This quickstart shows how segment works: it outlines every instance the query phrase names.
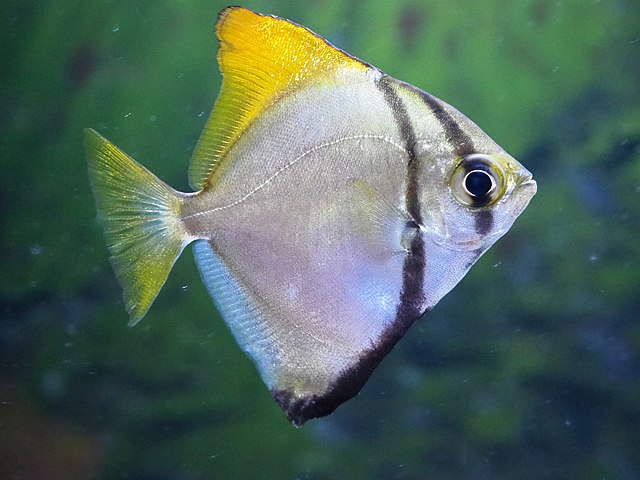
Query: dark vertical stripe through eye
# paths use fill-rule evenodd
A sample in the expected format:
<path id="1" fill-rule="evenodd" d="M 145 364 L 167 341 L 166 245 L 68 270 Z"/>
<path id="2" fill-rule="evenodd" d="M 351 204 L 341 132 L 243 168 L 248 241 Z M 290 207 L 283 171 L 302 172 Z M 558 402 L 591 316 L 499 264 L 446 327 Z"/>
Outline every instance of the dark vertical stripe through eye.
<path id="1" fill-rule="evenodd" d="M 469 136 L 462 130 L 460 126 L 445 109 L 441 101 L 426 92 L 416 89 L 425 103 L 436 117 L 444 129 L 447 139 L 454 149 L 458 157 L 462 157 L 475 152 L 473 142 Z"/>
<path id="2" fill-rule="evenodd" d="M 494 221 L 493 210 L 479 210 L 475 215 L 475 230 L 479 235 L 483 236 L 489 233 L 493 227 Z"/>

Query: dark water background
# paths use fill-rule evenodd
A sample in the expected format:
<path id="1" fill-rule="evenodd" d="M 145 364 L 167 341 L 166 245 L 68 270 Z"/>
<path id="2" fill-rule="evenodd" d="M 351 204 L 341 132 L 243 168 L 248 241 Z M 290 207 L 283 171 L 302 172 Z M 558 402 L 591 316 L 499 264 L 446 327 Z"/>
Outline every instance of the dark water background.
<path id="1" fill-rule="evenodd" d="M 374 375 L 359 397 L 342 406 L 334 415 L 297 429 L 288 423 L 215 312 L 188 251 L 180 259 L 151 311 L 140 325 L 130 330 L 94 211 L 82 145 L 82 128 L 94 127 L 179 190 L 187 190 L 186 172 L 191 152 L 217 93 L 220 79 L 215 60 L 214 19 L 224 4 L 216 1 L 107 0 L 51 2 L 3 1 L 0 15 L 0 479 L 421 479 L 640 479 L 640 2 L 635 0 L 507 1 L 247 1 L 244 6 L 290 18 L 313 29 L 340 47 L 398 77 L 423 88 L 459 108 L 533 172 L 540 189 L 527 211 L 450 295 L 412 329 Z"/>

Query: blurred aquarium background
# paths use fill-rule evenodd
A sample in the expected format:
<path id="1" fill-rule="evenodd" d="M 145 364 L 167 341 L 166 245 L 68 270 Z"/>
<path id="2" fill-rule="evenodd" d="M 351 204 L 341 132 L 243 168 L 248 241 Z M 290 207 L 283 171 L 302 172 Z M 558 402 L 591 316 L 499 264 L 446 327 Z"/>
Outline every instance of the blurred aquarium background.
<path id="1" fill-rule="evenodd" d="M 243 6 L 292 19 L 393 76 L 416 85 L 456 106 L 534 173 L 540 190 L 511 230 L 428 316 L 418 322 L 385 360 L 359 395 L 328 417 L 295 429 L 286 419 L 216 313 L 188 250 L 180 259 L 143 323 L 130 329 L 95 212 L 88 182 L 82 137 L 84 127 L 95 128 L 174 187 L 186 190 L 189 158 L 220 85 L 213 24 L 224 3 L 210 0 L 69 0 L 61 2 L 7 0 L 0 5 L 0 478 L 5 479 L 452 479 L 640 479 L 640 3 L 636 0 L 491 0 L 475 2 L 443 0 L 245 1 Z"/>

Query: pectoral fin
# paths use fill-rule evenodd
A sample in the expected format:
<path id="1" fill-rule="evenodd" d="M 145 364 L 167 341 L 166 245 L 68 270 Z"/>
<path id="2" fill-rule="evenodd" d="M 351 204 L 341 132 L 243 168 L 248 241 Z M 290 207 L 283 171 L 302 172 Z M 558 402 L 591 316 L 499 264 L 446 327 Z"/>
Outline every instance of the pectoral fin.
<path id="1" fill-rule="evenodd" d="M 349 182 L 353 190 L 353 210 L 350 215 L 354 226 L 365 241 L 378 244 L 382 241 L 386 248 L 377 248 L 372 250 L 383 252 L 387 254 L 406 254 L 409 249 L 412 237 L 417 234 L 420 227 L 410 214 L 400 208 L 365 181 L 358 179 L 351 179 Z"/>

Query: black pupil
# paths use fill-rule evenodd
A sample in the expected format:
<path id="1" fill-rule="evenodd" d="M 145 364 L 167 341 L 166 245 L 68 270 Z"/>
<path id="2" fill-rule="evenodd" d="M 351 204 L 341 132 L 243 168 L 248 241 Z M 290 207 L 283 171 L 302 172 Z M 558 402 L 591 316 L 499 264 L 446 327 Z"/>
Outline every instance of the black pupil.
<path id="1" fill-rule="evenodd" d="M 492 189 L 492 181 L 488 173 L 480 170 L 475 170 L 466 175 L 465 182 L 465 188 L 473 197 L 480 197 L 485 195 Z"/>

